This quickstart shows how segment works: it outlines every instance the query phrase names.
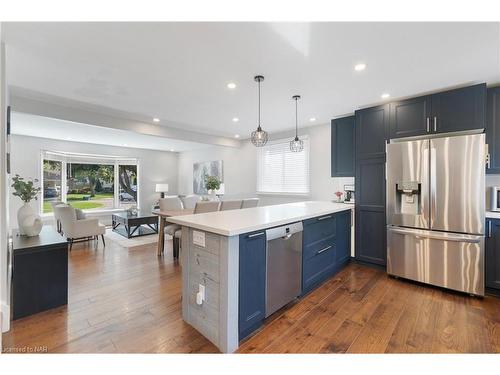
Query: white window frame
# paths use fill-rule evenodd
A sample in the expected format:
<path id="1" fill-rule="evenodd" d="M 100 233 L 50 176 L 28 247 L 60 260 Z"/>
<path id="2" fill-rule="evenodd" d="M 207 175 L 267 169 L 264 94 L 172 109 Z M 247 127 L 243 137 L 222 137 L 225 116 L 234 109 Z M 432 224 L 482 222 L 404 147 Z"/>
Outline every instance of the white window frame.
<path id="1" fill-rule="evenodd" d="M 260 189 L 261 183 L 261 174 L 260 170 L 262 166 L 262 155 L 267 145 L 286 144 L 288 148 L 290 143 L 291 138 L 289 139 L 281 139 L 269 142 L 266 146 L 258 149 L 257 154 L 257 180 L 256 189 L 257 195 L 284 196 L 289 196 L 308 197 L 311 195 L 310 174 L 310 148 L 309 137 L 307 135 L 299 137 L 304 141 L 304 148 L 302 152 L 306 157 L 307 172 L 306 177 L 307 179 L 306 184 L 307 188 L 307 192 L 299 193 L 286 191 L 282 192 L 264 191 Z"/>
<path id="2" fill-rule="evenodd" d="M 42 189 L 42 195 L 39 206 L 41 214 L 45 216 L 51 216 L 54 212 L 46 213 L 43 212 L 44 198 L 43 199 L 44 177 L 44 160 L 49 160 L 61 162 L 61 201 L 67 202 L 67 171 L 68 163 L 75 162 L 82 164 L 102 164 L 114 166 L 114 181 L 113 186 L 114 190 L 113 208 L 83 210 L 87 213 L 103 213 L 113 211 L 123 211 L 125 208 L 120 207 L 119 196 L 119 165 L 136 165 L 137 171 L 137 193 L 136 206 L 140 210 L 140 197 L 141 191 L 140 184 L 140 160 L 137 158 L 122 157 L 118 156 L 103 155 L 81 154 L 46 150 L 42 150 L 40 160 L 40 185 Z"/>

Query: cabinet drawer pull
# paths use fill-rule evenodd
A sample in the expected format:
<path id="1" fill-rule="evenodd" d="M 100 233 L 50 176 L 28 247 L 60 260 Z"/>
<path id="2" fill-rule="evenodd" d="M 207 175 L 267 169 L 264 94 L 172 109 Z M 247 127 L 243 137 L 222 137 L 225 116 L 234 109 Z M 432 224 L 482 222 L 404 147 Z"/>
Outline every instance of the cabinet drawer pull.
<path id="1" fill-rule="evenodd" d="M 317 219 L 319 221 L 331 218 L 333 217 L 330 215 L 326 216 L 320 217 Z"/>
<path id="2" fill-rule="evenodd" d="M 328 246 L 318 251 L 317 250 L 317 254 L 318 254 L 322 253 L 326 251 L 332 247 L 332 245 Z"/>
<path id="3" fill-rule="evenodd" d="M 260 236 L 265 234 L 265 232 L 258 232 L 260 233 L 256 233 L 248 235 L 248 238 L 252 238 Z"/>

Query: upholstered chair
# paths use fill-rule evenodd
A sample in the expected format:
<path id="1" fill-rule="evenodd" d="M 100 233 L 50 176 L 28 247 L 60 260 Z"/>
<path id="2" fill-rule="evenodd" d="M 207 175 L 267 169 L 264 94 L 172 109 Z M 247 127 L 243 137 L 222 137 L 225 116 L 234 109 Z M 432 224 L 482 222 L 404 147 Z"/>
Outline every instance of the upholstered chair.
<path id="1" fill-rule="evenodd" d="M 220 211 L 223 211 L 240 209 L 242 205 L 242 200 L 224 200 L 226 201 L 222 201 L 220 207 Z"/>
<path id="2" fill-rule="evenodd" d="M 89 218 L 78 220 L 77 217 L 75 208 L 68 205 L 59 205 L 54 207 L 56 214 L 60 221 L 63 233 L 70 243 L 70 251 L 71 251 L 74 240 L 85 239 L 94 239 L 100 235 L 104 246 L 105 246 L 104 236 L 106 229 L 104 225 L 100 224 L 97 218 Z"/>
<path id="3" fill-rule="evenodd" d="M 212 212 L 219 210 L 220 202 L 218 201 L 200 201 L 195 204 L 194 214 L 198 214 Z M 182 230 L 180 229 L 175 232 L 174 237 L 174 259 L 179 258 L 180 242 L 181 242 Z"/>
<path id="4" fill-rule="evenodd" d="M 259 198 L 252 198 L 248 199 L 244 199 L 242 202 L 242 206 L 241 207 L 242 209 L 247 208 L 257 207 L 259 203 Z"/>
<path id="5" fill-rule="evenodd" d="M 196 205 L 196 203 L 200 201 L 201 200 L 201 196 L 197 195 L 188 195 L 184 197 L 183 196 L 182 201 L 184 209 L 194 209 Z"/>

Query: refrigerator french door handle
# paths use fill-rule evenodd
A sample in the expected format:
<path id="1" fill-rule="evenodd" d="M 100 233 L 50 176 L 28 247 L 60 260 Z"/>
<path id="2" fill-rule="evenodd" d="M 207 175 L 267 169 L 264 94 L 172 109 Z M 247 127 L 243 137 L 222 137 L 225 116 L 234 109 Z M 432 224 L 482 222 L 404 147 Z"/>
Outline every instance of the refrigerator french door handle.
<path id="1" fill-rule="evenodd" d="M 388 229 L 394 233 L 413 236 L 417 238 L 424 238 L 455 242 L 478 243 L 481 241 L 482 236 L 465 235 L 446 233 L 435 232 L 418 230 L 402 228 L 392 228 L 392 227 Z"/>
<path id="2" fill-rule="evenodd" d="M 437 209 L 436 198 L 437 189 L 436 186 L 436 149 L 432 145 L 432 139 L 429 144 L 430 164 L 430 210 L 430 228 L 432 228 L 434 224 L 434 221 Z"/>

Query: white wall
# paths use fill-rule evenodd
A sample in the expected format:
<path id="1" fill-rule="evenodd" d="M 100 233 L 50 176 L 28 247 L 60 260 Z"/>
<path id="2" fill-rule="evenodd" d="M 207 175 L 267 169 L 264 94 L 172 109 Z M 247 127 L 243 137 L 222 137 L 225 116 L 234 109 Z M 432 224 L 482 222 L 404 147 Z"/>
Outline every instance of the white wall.
<path id="1" fill-rule="evenodd" d="M 1 332 L 8 331 L 10 324 L 10 315 L 8 285 L 8 266 L 7 262 L 8 258 L 8 217 L 7 213 L 8 207 L 7 197 L 8 191 L 8 178 L 6 168 L 6 153 L 7 149 L 6 138 L 6 120 L 7 92 L 5 72 L 5 46 L 2 40 L 2 25 L 0 22 L 0 329 Z M 0 335 L 0 347 L 1 345 L 1 333 Z"/>
<path id="2" fill-rule="evenodd" d="M 190 195 L 193 191 L 193 163 L 202 161 L 223 160 L 224 168 L 225 199 L 252 197 L 256 196 L 257 174 L 257 164 L 256 160 L 257 150 L 249 141 L 242 141 L 242 145 L 239 149 L 217 146 L 195 151 L 181 152 L 179 156 L 179 193 Z M 333 200 L 335 191 L 343 191 L 344 184 L 354 184 L 354 178 L 331 178 L 330 155 L 330 125 L 326 124 L 307 128 L 299 133 L 308 135 L 310 142 L 310 171 L 311 193 L 309 197 L 258 195 L 261 199 L 261 205 L 277 204 L 305 200 Z M 293 132 L 272 134 L 270 139 L 292 138 Z"/>
<path id="3" fill-rule="evenodd" d="M 41 179 L 41 151 L 45 150 L 119 156 L 123 156 L 139 159 L 139 181 L 140 189 L 139 196 L 141 209 L 149 210 L 159 197 L 159 193 L 155 193 L 155 183 L 169 183 L 169 194 L 176 194 L 178 182 L 177 177 L 177 153 L 107 146 L 75 142 L 55 140 L 17 135 L 11 135 L 11 151 L 12 175 L 18 174 L 23 177 Z M 17 227 L 17 210 L 22 204 L 20 198 L 10 195 L 10 227 Z M 40 212 L 40 205 L 38 201 L 31 204 Z M 107 214 L 104 218 L 109 220 L 102 223 L 109 223 L 111 215 Z"/>

